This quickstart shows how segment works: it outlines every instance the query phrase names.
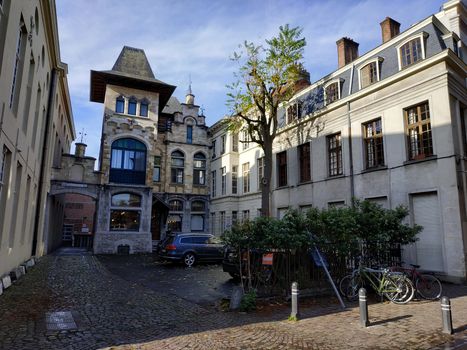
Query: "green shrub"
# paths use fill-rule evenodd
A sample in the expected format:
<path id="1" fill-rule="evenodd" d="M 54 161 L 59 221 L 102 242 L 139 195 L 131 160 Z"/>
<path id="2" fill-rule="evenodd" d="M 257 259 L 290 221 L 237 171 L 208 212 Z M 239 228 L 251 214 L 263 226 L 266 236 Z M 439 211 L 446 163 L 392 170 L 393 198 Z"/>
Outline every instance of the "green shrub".
<path id="1" fill-rule="evenodd" d="M 256 292 L 255 290 L 251 290 L 243 295 L 240 305 L 240 310 L 246 312 L 252 311 L 256 309 L 256 301 L 257 297 Z"/>

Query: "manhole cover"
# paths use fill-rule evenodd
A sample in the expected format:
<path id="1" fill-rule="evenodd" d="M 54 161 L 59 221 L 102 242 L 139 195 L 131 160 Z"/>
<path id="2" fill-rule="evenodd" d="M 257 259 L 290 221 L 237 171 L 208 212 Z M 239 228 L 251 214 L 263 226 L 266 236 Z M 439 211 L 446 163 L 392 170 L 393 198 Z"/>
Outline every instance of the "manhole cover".
<path id="1" fill-rule="evenodd" d="M 46 325 L 48 330 L 67 330 L 76 329 L 77 326 L 70 311 L 61 311 L 59 312 L 50 312 L 46 313 Z"/>

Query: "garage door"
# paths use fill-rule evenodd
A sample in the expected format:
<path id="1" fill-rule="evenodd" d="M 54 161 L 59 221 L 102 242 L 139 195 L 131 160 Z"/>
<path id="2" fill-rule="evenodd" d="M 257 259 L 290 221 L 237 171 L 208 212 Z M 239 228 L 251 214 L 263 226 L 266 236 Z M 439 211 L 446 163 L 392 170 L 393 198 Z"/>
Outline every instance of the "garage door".
<path id="1" fill-rule="evenodd" d="M 421 267 L 422 269 L 436 271 L 443 271 L 442 238 L 440 220 L 440 212 L 438 200 L 436 193 L 426 194 L 414 195 L 412 198 L 413 202 L 414 220 L 416 224 L 423 226 L 423 230 L 419 235 L 419 239 L 416 243 L 417 258 L 417 262 Z"/>

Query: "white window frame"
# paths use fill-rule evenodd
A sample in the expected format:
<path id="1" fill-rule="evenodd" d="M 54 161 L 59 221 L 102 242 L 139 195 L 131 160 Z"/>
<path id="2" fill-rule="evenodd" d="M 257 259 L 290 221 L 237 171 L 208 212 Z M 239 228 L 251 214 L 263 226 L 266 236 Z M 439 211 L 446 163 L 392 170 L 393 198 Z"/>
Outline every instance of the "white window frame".
<path id="1" fill-rule="evenodd" d="M 337 100 L 341 99 L 342 95 L 342 84 L 344 81 L 344 79 L 339 77 L 337 77 L 327 82 L 323 85 L 324 101 L 324 105 L 326 106 L 328 105 L 327 101 L 326 90 L 328 86 L 334 83 L 338 83 L 338 97 L 336 101 L 331 102 L 330 104 L 337 101 Z"/>
<path id="2" fill-rule="evenodd" d="M 402 60 L 400 50 L 401 47 L 406 44 L 410 41 L 419 38 L 421 42 L 421 51 L 422 59 L 423 61 L 426 57 L 426 47 L 425 43 L 426 39 L 429 35 L 429 34 L 423 31 L 408 37 L 401 42 L 395 47 L 397 51 L 398 62 L 399 70 L 400 71 L 405 68 L 413 65 L 413 63 L 405 67 L 402 67 Z"/>
<path id="3" fill-rule="evenodd" d="M 381 80 L 381 73 L 380 66 L 384 59 L 383 57 L 375 57 L 364 62 L 357 68 L 358 70 L 359 90 L 363 89 L 362 88 L 361 79 L 362 69 L 368 65 L 374 62 L 376 63 L 376 66 L 377 78 L 376 82 L 365 87 L 365 88 L 378 82 Z"/>

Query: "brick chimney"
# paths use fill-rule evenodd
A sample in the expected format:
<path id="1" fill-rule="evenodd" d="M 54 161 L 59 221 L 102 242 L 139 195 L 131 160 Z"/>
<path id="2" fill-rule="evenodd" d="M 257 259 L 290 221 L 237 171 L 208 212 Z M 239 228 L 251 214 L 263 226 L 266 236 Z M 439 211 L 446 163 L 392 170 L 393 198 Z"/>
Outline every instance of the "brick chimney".
<path id="1" fill-rule="evenodd" d="M 359 44 L 351 39 L 346 37 L 343 37 L 336 42 L 337 46 L 338 56 L 338 67 L 340 68 L 355 60 L 358 56 L 358 48 Z"/>
<path id="2" fill-rule="evenodd" d="M 399 34 L 400 32 L 400 23 L 389 17 L 387 17 L 380 23 L 381 27 L 383 44 Z"/>

